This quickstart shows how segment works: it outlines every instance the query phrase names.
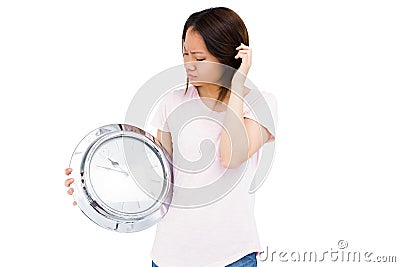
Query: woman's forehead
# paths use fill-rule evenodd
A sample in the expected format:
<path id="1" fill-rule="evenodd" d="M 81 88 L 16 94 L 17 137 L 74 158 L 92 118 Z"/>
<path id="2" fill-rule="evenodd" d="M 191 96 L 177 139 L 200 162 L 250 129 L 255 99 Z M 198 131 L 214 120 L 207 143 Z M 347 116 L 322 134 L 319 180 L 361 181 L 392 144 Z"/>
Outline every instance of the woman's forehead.
<path id="1" fill-rule="evenodd" d="M 185 50 L 190 50 L 191 53 L 200 52 L 207 52 L 207 50 L 203 39 L 199 33 L 189 30 L 188 30 L 184 41 L 183 44 Z"/>

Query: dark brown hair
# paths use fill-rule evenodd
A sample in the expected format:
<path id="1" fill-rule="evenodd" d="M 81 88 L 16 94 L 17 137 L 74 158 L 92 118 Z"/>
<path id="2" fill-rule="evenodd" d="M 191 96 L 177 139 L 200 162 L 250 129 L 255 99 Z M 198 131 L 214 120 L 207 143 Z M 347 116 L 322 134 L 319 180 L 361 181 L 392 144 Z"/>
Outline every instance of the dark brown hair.
<path id="1" fill-rule="evenodd" d="M 239 51 L 235 49 L 242 43 L 249 46 L 249 39 L 247 29 L 242 19 L 232 10 L 226 7 L 213 7 L 191 14 L 185 24 L 183 29 L 182 40 L 182 52 L 183 50 L 183 44 L 185 40 L 187 31 L 189 27 L 193 26 L 193 30 L 201 35 L 209 52 L 221 63 L 229 66 L 235 69 L 235 72 L 229 72 L 228 82 L 232 80 L 233 75 L 240 66 L 242 60 L 241 58 L 235 59 L 234 57 Z M 221 90 L 218 97 L 219 102 L 223 100 L 227 94 L 229 89 L 220 85 Z M 185 95 L 188 89 L 189 80 L 187 77 Z"/>

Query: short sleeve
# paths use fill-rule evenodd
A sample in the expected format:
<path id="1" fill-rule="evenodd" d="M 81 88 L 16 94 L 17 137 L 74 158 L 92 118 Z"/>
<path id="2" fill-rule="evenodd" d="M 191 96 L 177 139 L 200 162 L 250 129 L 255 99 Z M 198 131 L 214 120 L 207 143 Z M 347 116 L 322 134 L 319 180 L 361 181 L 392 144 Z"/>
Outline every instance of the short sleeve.
<path id="1" fill-rule="evenodd" d="M 160 102 L 158 107 L 151 122 L 151 125 L 163 131 L 170 132 L 170 131 L 167 120 L 168 116 L 168 112 L 169 96 L 167 95 L 165 96 L 164 96 Z"/>
<path id="2" fill-rule="evenodd" d="M 243 117 L 246 117 L 256 121 L 267 129 L 271 134 L 271 135 L 267 142 L 274 141 L 276 134 L 277 112 L 277 106 L 276 97 L 272 93 L 261 91 L 256 90 L 255 93 L 256 95 L 251 98 L 247 103 L 244 103 Z"/>

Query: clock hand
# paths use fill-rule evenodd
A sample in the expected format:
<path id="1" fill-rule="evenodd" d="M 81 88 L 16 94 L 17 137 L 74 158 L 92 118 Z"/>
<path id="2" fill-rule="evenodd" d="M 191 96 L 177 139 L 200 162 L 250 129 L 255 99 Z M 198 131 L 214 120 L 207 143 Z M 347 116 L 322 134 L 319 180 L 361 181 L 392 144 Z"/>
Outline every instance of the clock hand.
<path id="1" fill-rule="evenodd" d="M 122 171 L 127 172 L 121 167 L 120 167 L 119 163 L 110 159 L 109 157 L 108 159 L 112 164 L 113 166 L 117 168 L 117 167 Z"/>
<path id="2" fill-rule="evenodd" d="M 129 175 L 126 171 L 120 170 L 115 169 L 103 166 L 97 165 L 95 166 L 103 168 L 105 169 L 119 172 L 123 173 L 128 176 Z"/>
<path id="3" fill-rule="evenodd" d="M 114 167 L 118 167 L 119 166 L 118 162 L 116 162 L 112 160 L 109 158 L 107 159 L 110 160 L 110 161 Z"/>

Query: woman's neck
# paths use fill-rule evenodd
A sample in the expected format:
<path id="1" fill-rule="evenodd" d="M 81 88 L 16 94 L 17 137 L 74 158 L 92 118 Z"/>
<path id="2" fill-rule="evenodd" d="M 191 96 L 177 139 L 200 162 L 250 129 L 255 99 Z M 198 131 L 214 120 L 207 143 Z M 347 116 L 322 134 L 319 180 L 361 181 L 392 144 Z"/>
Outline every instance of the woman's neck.
<path id="1" fill-rule="evenodd" d="M 209 98 L 218 99 L 221 89 L 220 88 L 218 85 L 207 85 L 209 84 L 205 85 L 197 86 L 198 92 L 200 97 L 204 97 Z M 229 91 L 228 93 L 227 97 L 229 95 Z"/>

